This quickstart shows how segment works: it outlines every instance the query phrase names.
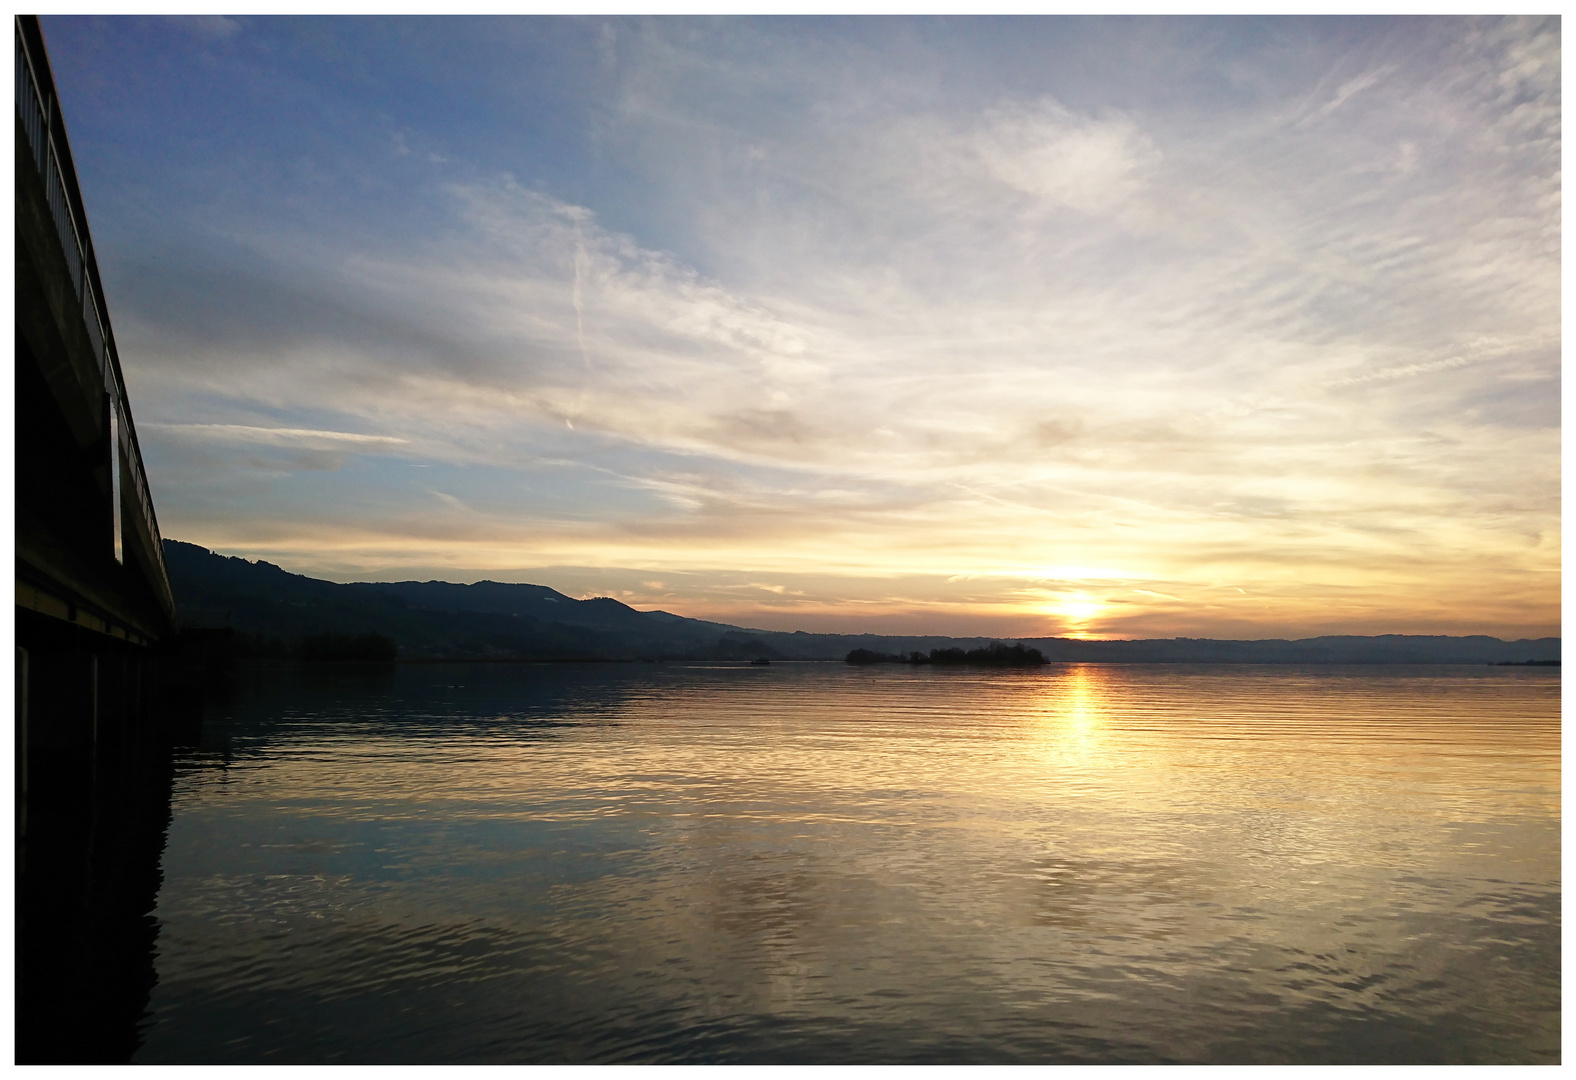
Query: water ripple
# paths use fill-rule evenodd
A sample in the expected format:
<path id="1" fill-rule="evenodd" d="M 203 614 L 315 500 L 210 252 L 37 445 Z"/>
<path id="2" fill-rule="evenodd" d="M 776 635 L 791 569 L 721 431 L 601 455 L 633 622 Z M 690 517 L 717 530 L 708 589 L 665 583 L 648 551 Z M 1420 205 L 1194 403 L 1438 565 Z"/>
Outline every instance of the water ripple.
<path id="1" fill-rule="evenodd" d="M 179 773 L 159 907 L 159 962 L 141 1061 L 1020 1061 L 1557 1061 L 1559 1056 L 1559 674 L 1464 668 L 1055 667 L 1036 672 L 960 672 L 786 665 L 748 667 L 436 665 L 373 673 L 280 667 L 251 670 Z"/>

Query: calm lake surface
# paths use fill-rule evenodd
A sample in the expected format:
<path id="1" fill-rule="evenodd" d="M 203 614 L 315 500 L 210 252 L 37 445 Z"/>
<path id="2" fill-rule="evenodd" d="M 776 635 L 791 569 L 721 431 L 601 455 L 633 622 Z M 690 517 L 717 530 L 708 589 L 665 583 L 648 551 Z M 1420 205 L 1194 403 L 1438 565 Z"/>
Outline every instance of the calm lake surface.
<path id="1" fill-rule="evenodd" d="M 1558 1061 L 1560 1049 L 1560 679 L 1557 670 L 1446 667 L 1060 666 L 1022 673 L 778 663 L 768 667 L 484 664 L 246 668 L 229 702 L 210 708 L 204 747 L 179 759 L 157 917 L 157 976 L 137 1062 L 997 1061 L 1044 1062 Z"/>

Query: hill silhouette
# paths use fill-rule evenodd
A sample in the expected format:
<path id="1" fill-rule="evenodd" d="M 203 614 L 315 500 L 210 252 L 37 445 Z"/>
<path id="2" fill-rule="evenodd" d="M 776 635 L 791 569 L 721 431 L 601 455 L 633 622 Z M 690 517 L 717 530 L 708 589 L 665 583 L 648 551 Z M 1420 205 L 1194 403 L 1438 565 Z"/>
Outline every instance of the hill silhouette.
<path id="1" fill-rule="evenodd" d="M 351 647 L 350 640 L 375 633 L 395 641 L 398 656 L 405 659 L 634 660 L 843 660 L 857 649 L 885 657 L 944 650 L 975 651 L 1009 647 L 995 639 L 928 636 L 818 634 L 761 630 L 683 617 L 664 611 L 639 611 L 612 598 L 574 599 L 545 586 L 484 581 L 468 585 L 445 582 L 335 583 L 291 573 L 274 564 L 216 554 L 198 545 L 166 539 L 163 546 L 183 625 L 234 628 L 240 652 L 263 655 L 322 655 L 331 642 L 336 654 L 378 652 L 370 642 Z M 1520 663 L 1560 659 L 1560 638 L 1506 641 L 1486 636 L 1381 635 L 1238 641 L 1192 638 L 1104 641 L 1046 638 L 1006 639 L 1014 646 L 1038 650 L 1047 662 L 1446 664 Z"/>

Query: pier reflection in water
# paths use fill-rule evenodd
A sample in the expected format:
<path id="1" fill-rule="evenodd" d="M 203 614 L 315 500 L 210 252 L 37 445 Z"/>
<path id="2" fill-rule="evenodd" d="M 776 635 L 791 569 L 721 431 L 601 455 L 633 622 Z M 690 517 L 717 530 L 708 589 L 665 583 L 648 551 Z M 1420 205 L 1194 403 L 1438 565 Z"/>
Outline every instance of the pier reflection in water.
<path id="1" fill-rule="evenodd" d="M 1559 674 L 1488 668 L 1055 667 L 1027 673 L 778 664 L 766 667 L 432 665 L 379 669 L 256 669 L 207 729 L 228 748 L 186 758 L 177 775 L 159 906 L 158 977 L 137 1061 L 1557 1061 L 1559 1052 Z"/>

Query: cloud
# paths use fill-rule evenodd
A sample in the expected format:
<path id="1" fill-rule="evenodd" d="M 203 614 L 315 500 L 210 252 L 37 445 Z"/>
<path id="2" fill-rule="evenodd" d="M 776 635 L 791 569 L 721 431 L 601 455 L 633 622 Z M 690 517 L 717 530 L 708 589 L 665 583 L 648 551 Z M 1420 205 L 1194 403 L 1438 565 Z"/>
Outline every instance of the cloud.
<path id="1" fill-rule="evenodd" d="M 287 446 L 303 444 L 324 443 L 331 445 L 348 443 L 366 446 L 387 446 L 404 444 L 407 440 L 398 437 L 338 431 L 286 428 L 269 428 L 235 424 L 167 423 L 144 424 L 145 428 L 222 441 L 260 442 Z"/>
<path id="2" fill-rule="evenodd" d="M 1304 123 L 1322 120 L 1338 109 L 1354 96 L 1375 86 L 1389 73 L 1389 68 L 1366 71 L 1344 83 L 1336 90 L 1331 99 L 1313 113 Z"/>
<path id="3" fill-rule="evenodd" d="M 1447 580 L 1460 604 L 1510 611 L 1496 595 L 1556 620 L 1558 599 L 1520 590 L 1517 576 L 1558 566 L 1559 188 L 1557 34 L 1544 24 L 1445 21 L 1406 24 L 1348 55 L 1310 35 L 1291 55 L 1239 54 L 1239 83 L 1069 80 L 1046 68 L 999 77 L 972 61 L 967 37 L 919 60 L 886 38 L 866 47 L 731 23 L 683 34 L 660 22 L 597 38 L 598 101 L 585 138 L 624 187 L 477 165 L 482 152 L 412 128 L 410 146 L 441 145 L 450 161 L 394 196 L 358 176 L 374 213 L 327 228 L 293 219 L 169 218 L 186 232 L 112 281 L 115 319 L 153 470 L 183 479 L 158 493 L 172 535 L 231 536 L 325 560 L 424 559 L 473 566 L 599 565 L 630 568 L 629 589 L 682 572 L 747 586 L 785 569 L 821 573 L 867 607 L 899 602 L 865 581 L 911 580 L 901 602 L 972 611 L 948 581 L 981 574 L 994 583 L 979 612 L 1019 603 L 1046 566 L 1107 568 L 1130 587 L 1108 610 L 1135 627 L 1139 597 L 1210 620 L 1271 620 L 1324 603 L 1319 588 L 1372 590 L 1350 618 L 1379 618 Z M 356 467 L 355 497 L 338 497 L 311 461 Z M 423 473 L 378 471 L 387 456 L 422 459 Z M 800 588 L 831 612 L 836 590 Z"/>
<path id="4" fill-rule="evenodd" d="M 1331 389 L 1395 381 L 1432 373 L 1453 370 L 1472 362 L 1466 357 L 1454 356 L 1437 360 L 1392 367 L 1331 381 L 1324 385 Z"/>
<path id="5" fill-rule="evenodd" d="M 987 167 L 999 180 L 1027 194 L 1086 213 L 1108 212 L 1140 193 L 1160 156 L 1152 141 L 1128 117 L 1118 116 L 1103 120 L 1077 116 L 1051 99 L 1030 106 L 1010 105 L 992 110 L 977 138 L 978 154 Z"/>

